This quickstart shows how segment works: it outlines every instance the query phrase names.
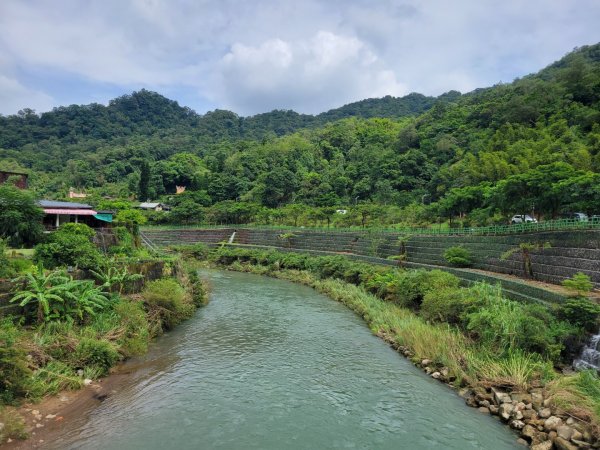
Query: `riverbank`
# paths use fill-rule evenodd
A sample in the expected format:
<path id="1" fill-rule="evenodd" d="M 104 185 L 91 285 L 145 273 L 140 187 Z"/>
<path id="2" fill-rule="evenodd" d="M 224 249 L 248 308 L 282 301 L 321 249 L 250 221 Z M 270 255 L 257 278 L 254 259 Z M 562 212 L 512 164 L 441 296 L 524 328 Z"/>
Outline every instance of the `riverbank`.
<path id="1" fill-rule="evenodd" d="M 0 444 L 11 439 L 10 445 L 17 446 L 17 440 L 30 436 L 35 438 L 26 445 L 36 445 L 58 430 L 72 417 L 78 417 L 83 409 L 106 398 L 111 392 L 111 386 L 124 376 L 124 366 L 118 365 L 132 356 L 145 353 L 151 339 L 169 330 L 190 317 L 196 309 L 208 302 L 207 288 L 194 271 L 189 271 L 179 261 L 174 260 L 162 278 L 146 283 L 141 293 L 126 295 L 113 295 L 100 311 L 93 311 L 83 320 L 52 320 L 22 327 L 15 318 L 5 318 L 0 321 L 0 342 L 2 402 L 7 405 L 29 401 L 22 408 L 0 407 Z"/>
<path id="2" fill-rule="evenodd" d="M 409 308 L 401 307 L 385 289 L 375 289 L 377 296 L 365 291 L 366 274 L 382 276 L 383 272 L 366 265 L 352 268 L 339 261 L 319 261 L 306 255 L 291 256 L 272 252 L 254 252 L 223 249 L 213 253 L 213 260 L 230 269 L 272 276 L 306 284 L 351 308 L 368 323 L 373 333 L 381 337 L 433 377 L 459 390 L 470 406 L 477 407 L 482 413 L 496 415 L 519 433 L 523 441 L 535 449 L 566 448 L 588 448 L 598 444 L 598 423 L 599 385 L 597 377 L 588 372 L 566 376 L 553 370 L 551 360 L 538 353 L 526 352 L 516 345 L 504 355 L 488 343 L 484 345 L 473 336 L 465 335 L 455 326 L 435 320 L 425 320 L 417 315 Z M 308 270 L 292 270 L 285 268 L 294 264 L 311 268 Z M 355 279 L 353 284 L 331 278 L 337 273 L 339 278 Z M 447 304 L 451 299 L 447 291 L 442 300 Z M 516 307 L 511 303 L 496 299 L 501 304 Z M 429 298 L 436 298 L 440 292 L 433 292 Z M 336 262 L 344 268 L 339 271 Z"/>

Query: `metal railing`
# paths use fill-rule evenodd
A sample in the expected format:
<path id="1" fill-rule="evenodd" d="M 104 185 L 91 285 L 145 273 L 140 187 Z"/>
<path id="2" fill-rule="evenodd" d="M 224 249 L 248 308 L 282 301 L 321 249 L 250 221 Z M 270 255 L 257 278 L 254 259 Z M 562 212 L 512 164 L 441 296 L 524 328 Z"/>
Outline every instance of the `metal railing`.
<path id="1" fill-rule="evenodd" d="M 392 226 L 382 227 L 302 227 L 282 225 L 234 224 L 162 225 L 148 225 L 141 228 L 145 231 L 162 230 L 238 229 L 275 230 L 305 232 L 309 231 L 330 232 L 375 232 L 420 235 L 504 235 L 545 232 L 552 231 L 585 230 L 593 230 L 600 229 L 600 218 L 586 221 L 567 219 L 552 220 L 533 223 L 526 223 L 507 225 L 498 225 L 483 227 L 465 227 L 449 228 L 434 224 L 428 227 L 396 227 Z"/>

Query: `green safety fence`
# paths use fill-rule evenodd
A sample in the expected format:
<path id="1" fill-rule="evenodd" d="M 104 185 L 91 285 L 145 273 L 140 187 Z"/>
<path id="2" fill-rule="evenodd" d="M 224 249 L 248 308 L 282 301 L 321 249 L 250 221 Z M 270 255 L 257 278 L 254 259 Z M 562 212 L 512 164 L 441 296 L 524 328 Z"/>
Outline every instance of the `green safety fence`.
<path id="1" fill-rule="evenodd" d="M 242 229 L 275 230 L 305 232 L 310 231 L 345 232 L 371 232 L 392 233 L 416 235 L 452 235 L 456 236 L 467 235 L 504 235 L 573 230 L 595 230 L 600 229 L 600 219 L 596 219 L 585 221 L 570 219 L 544 221 L 535 223 L 527 223 L 508 225 L 499 225 L 483 227 L 444 228 L 440 226 L 433 225 L 429 227 L 369 227 L 365 228 L 359 227 L 336 228 L 332 227 L 299 227 L 280 225 L 236 224 L 209 224 L 187 225 L 153 225 L 141 227 L 145 231 L 183 229 L 183 230 L 218 229 Z"/>

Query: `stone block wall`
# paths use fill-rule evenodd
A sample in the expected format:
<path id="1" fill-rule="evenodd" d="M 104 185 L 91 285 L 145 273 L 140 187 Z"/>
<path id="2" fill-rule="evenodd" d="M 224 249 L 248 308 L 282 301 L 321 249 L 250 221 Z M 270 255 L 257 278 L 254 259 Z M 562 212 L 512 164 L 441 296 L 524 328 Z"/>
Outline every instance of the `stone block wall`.
<path id="1" fill-rule="evenodd" d="M 500 236 L 472 236 L 418 235 L 410 236 L 398 233 L 327 231 L 297 230 L 288 238 L 282 238 L 289 230 L 237 228 L 234 243 L 250 245 L 268 246 L 301 250 L 311 250 L 359 255 L 380 258 L 385 258 L 399 254 L 401 246 L 399 238 L 406 240 L 405 246 L 409 263 L 439 266 L 448 266 L 442 254 L 449 247 L 461 245 L 470 251 L 474 260 L 474 268 L 502 274 L 524 276 L 522 258 L 519 250 L 506 260 L 501 259 L 501 255 L 511 249 L 518 247 L 520 243 L 550 243 L 550 248 L 532 251 L 532 263 L 535 279 L 547 282 L 558 283 L 578 272 L 589 275 L 596 287 L 600 287 L 600 231 L 571 230 Z M 210 244 L 227 240 L 235 228 L 222 229 L 172 230 L 148 230 L 144 233 L 156 244 L 162 246 L 179 243 L 205 242 Z"/>

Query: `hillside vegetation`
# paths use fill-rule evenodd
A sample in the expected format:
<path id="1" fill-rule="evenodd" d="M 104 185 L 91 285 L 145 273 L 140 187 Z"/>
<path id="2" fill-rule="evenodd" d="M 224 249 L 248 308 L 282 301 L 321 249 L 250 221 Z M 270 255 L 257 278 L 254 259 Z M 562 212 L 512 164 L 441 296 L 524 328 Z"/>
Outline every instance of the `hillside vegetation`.
<path id="1" fill-rule="evenodd" d="M 40 115 L 27 110 L 15 116 L 0 117 L 0 167 L 30 170 L 32 187 L 42 196 L 62 197 L 71 185 L 100 196 L 165 200 L 175 207 L 171 218 L 159 217 L 155 220 L 234 222 L 330 223 L 337 207 L 351 209 L 351 215 L 333 221 L 365 225 L 365 219 L 389 223 L 421 223 L 460 218 L 473 224 L 504 223 L 511 214 L 535 212 L 549 218 L 571 210 L 600 214 L 600 44 L 579 48 L 536 74 L 466 94 L 450 92 L 436 99 L 414 93 L 402 98 L 367 99 L 315 116 L 280 110 L 243 119 L 230 111 L 214 111 L 201 116 L 157 94 L 143 90 L 114 100 L 107 106 L 97 105 L 62 107 Z M 187 187 L 186 194 L 171 199 L 177 185 Z"/>

